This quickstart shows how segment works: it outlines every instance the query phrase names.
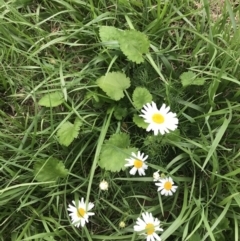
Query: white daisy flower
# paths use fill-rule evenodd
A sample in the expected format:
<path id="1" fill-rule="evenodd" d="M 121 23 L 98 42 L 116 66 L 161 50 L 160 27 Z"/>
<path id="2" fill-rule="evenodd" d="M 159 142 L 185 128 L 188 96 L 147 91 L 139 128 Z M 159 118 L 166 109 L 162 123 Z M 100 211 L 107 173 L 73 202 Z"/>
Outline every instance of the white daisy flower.
<path id="1" fill-rule="evenodd" d="M 172 185 L 174 184 L 174 183 L 171 177 L 167 177 L 165 178 L 161 178 L 158 183 L 155 183 L 155 185 L 159 187 L 157 191 L 160 191 L 161 193 L 161 195 L 169 196 L 173 195 L 174 192 L 176 192 L 177 186 Z"/>
<path id="2" fill-rule="evenodd" d="M 174 113 L 170 112 L 170 107 L 167 107 L 164 103 L 162 106 L 159 111 L 158 109 L 155 102 L 145 104 L 140 112 L 144 113 L 139 116 L 143 117 L 145 122 L 149 124 L 146 130 L 149 131 L 153 130 L 154 131 L 154 135 L 156 135 L 160 132 L 163 136 L 165 133 L 169 133 L 169 130 L 173 131 L 177 128 L 178 122 L 178 118 L 176 117 L 176 113 Z"/>
<path id="3" fill-rule="evenodd" d="M 108 190 L 108 186 L 109 186 L 107 181 L 103 180 L 102 180 L 99 185 L 99 188 L 104 191 Z"/>
<path id="4" fill-rule="evenodd" d="M 155 182 L 160 180 L 161 178 L 160 173 L 159 175 L 159 171 L 157 171 L 153 173 L 153 181 Z"/>
<path id="5" fill-rule="evenodd" d="M 133 153 L 132 154 L 133 157 L 132 157 L 128 159 L 125 159 L 128 163 L 124 165 L 128 167 L 131 166 L 133 166 L 129 173 L 132 175 L 135 175 L 137 171 L 140 176 L 145 175 L 145 169 L 146 169 L 149 167 L 144 163 L 148 156 L 147 154 L 144 158 L 144 153 L 141 154 L 139 150 L 137 154 Z"/>
<path id="6" fill-rule="evenodd" d="M 91 216 L 95 214 L 92 212 L 87 212 L 90 210 L 94 207 L 94 204 L 90 202 L 89 202 L 87 207 L 85 203 L 83 197 L 81 200 L 81 203 L 79 200 L 77 204 L 73 201 L 71 202 L 75 205 L 73 206 L 69 204 L 67 210 L 71 212 L 70 213 L 69 216 L 71 217 L 73 225 L 77 227 L 81 226 L 84 227 L 86 221 L 87 223 L 88 221 L 89 216 Z"/>
<path id="7" fill-rule="evenodd" d="M 138 224 L 134 226 L 134 231 L 139 232 L 141 234 L 146 236 L 147 241 L 154 241 L 156 240 L 161 241 L 161 238 L 157 235 L 156 231 L 163 231 L 163 229 L 158 226 L 160 226 L 160 222 L 157 218 L 153 218 L 152 214 L 147 212 L 143 213 L 142 214 L 142 219 L 140 218 L 137 219 L 136 224 Z"/>

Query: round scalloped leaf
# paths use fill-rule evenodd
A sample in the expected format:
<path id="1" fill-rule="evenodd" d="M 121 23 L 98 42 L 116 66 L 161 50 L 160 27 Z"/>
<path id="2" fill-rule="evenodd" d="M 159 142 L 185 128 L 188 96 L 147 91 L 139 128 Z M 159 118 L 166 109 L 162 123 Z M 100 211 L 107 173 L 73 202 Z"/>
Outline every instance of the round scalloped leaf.
<path id="1" fill-rule="evenodd" d="M 102 147 L 102 149 L 100 155 L 99 166 L 109 171 L 115 172 L 119 172 L 122 170 L 126 169 L 127 168 L 123 165 L 127 164 L 125 159 L 130 157 L 132 152 L 137 152 L 137 148 L 118 148 L 118 147 L 111 144 L 104 144 Z"/>
<path id="2" fill-rule="evenodd" d="M 114 109 L 114 113 L 113 113 L 115 118 L 118 120 L 122 120 L 122 118 L 126 117 L 127 113 L 127 108 L 123 108 L 123 107 L 118 106 Z"/>
<path id="3" fill-rule="evenodd" d="M 69 146 L 72 142 L 78 136 L 80 127 L 82 124 L 81 120 L 80 119 L 76 119 L 73 125 L 71 122 L 67 121 L 61 125 L 57 132 L 58 140 L 60 144 L 65 146 Z"/>
<path id="4" fill-rule="evenodd" d="M 118 40 L 118 37 L 121 32 L 116 28 L 112 26 L 101 26 L 99 29 L 99 34 L 102 42 L 105 42 L 113 40 Z"/>
<path id="5" fill-rule="evenodd" d="M 145 88 L 141 87 L 138 87 L 134 90 L 132 98 L 133 99 L 133 103 L 136 108 L 137 109 L 141 109 L 146 103 L 150 103 L 152 100 L 152 96 L 149 91 Z"/>
<path id="6" fill-rule="evenodd" d="M 142 55 L 148 53 L 149 51 L 150 43 L 147 36 L 145 34 L 135 30 L 126 30 L 118 37 L 119 45 L 120 43 L 120 48 L 125 55 L 126 55 L 128 59 L 138 64 L 144 61 Z"/>
<path id="7" fill-rule="evenodd" d="M 106 144 L 110 144 L 115 146 L 119 148 L 127 148 L 130 144 L 130 138 L 128 134 L 124 133 L 118 133 L 111 135 L 111 137 L 104 143 Z"/>
<path id="8" fill-rule="evenodd" d="M 62 92 L 58 91 L 59 92 L 54 92 L 46 94 L 39 100 L 38 104 L 41 106 L 50 107 L 54 107 L 58 106 L 64 102 L 64 97 Z"/>
<path id="9" fill-rule="evenodd" d="M 123 91 L 130 87 L 130 80 L 124 73 L 118 72 L 111 72 L 109 73 L 108 73 L 104 76 L 101 77 L 96 81 L 98 86 L 112 99 L 117 101 L 124 97 L 124 95 Z"/>
<path id="10" fill-rule="evenodd" d="M 133 118 L 133 122 L 139 127 L 144 129 L 148 129 L 147 128 L 149 124 L 145 122 L 143 118 L 136 114 L 134 114 Z"/>
<path id="11" fill-rule="evenodd" d="M 192 85 L 197 85 L 199 86 L 204 85 L 205 81 L 205 78 L 197 78 L 197 76 L 194 72 L 190 71 L 186 72 L 185 72 L 180 75 L 181 82 L 183 87 L 189 86 Z"/>
<path id="12" fill-rule="evenodd" d="M 51 157 L 47 160 L 40 160 L 35 163 L 33 168 L 34 170 L 35 179 L 40 182 L 56 182 L 59 177 L 65 177 L 68 175 L 68 171 L 62 161 L 52 157 Z"/>

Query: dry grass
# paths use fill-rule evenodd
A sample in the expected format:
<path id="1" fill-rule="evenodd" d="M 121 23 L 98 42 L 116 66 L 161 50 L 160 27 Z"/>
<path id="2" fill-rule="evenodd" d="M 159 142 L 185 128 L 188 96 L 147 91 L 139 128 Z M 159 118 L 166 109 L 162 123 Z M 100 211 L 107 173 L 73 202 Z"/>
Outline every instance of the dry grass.
<path id="1" fill-rule="evenodd" d="M 226 0 L 209 0 L 209 3 L 211 11 L 211 19 L 215 22 L 221 17 L 223 12 L 226 7 Z M 233 9 L 233 11 L 235 7 L 238 6 L 239 2 L 238 0 L 229 0 L 230 4 L 231 3 Z M 198 9 L 204 8 L 203 7 L 203 1 L 199 0 L 197 0 L 195 4 Z M 235 20 L 239 22 L 239 17 L 236 17 Z"/>

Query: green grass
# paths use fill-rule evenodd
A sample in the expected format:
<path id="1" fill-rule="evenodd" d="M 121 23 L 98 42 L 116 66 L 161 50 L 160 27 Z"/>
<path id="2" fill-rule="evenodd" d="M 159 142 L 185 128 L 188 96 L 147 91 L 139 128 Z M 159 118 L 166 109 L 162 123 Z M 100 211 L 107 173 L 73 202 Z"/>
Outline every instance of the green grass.
<path id="1" fill-rule="evenodd" d="M 149 211 L 160 220 L 164 231 L 160 233 L 162 240 L 191 241 L 236 241 L 240 240 L 240 202 L 239 113 L 240 109 L 239 20 L 239 5 L 234 5 L 228 0 L 222 6 L 222 14 L 213 19 L 214 9 L 208 1 L 202 0 L 199 9 L 193 0 L 169 1 L 153 1 L 149 0 L 137 1 L 94 1 L 62 0 L 46 1 L 23 0 L 19 1 L 0 1 L 0 165 L 0 203 L 1 207 L 0 222 L 0 241 L 85 240 L 91 241 L 104 240 L 140 240 L 145 239 L 133 232 L 133 226 L 142 212 Z M 111 101 L 96 85 L 96 80 L 108 71 L 123 71 L 131 80 L 131 86 L 126 92 L 131 97 L 135 87 L 140 86 L 148 89 L 159 106 L 163 103 L 170 105 L 172 111 L 177 113 L 179 120 L 178 132 L 166 137 L 156 137 L 135 125 L 132 120 L 132 114 L 136 113 L 129 99 L 125 97 L 118 102 Z M 115 173 L 99 168 L 98 162 L 103 143 L 113 134 L 121 132 L 129 133 L 131 140 L 131 145 L 149 155 L 149 166 L 145 177 L 129 176 L 129 169 Z M 99 26 L 112 26 L 124 30 L 133 28 L 147 35 L 151 44 L 149 54 L 145 55 L 143 64 L 136 64 L 128 60 L 118 48 L 107 48 L 106 43 L 102 43 L 99 36 Z M 53 157 L 62 161 L 70 173 L 64 178 L 59 178 L 55 184 L 46 185 L 37 180 L 34 171 L 34 166 L 37 161 L 46 160 Z M 95 214 L 84 228 L 75 228 L 71 223 L 67 209 L 68 203 L 82 197 L 94 203 Z M 152 180 L 152 173 L 159 169 L 166 174 L 171 175 L 178 186 L 177 192 L 171 197 L 160 196 Z M 67 121 L 73 122 L 77 116 L 83 122 L 78 137 L 67 147 L 60 144 L 57 138 L 57 130 Z M 50 108 L 38 106 L 38 101 L 44 94 L 60 90 L 68 100 L 58 107 Z M 181 86 L 180 74 L 191 70 L 198 76 L 206 79 L 204 86 Z M 120 122 L 108 111 L 117 104 L 127 109 L 127 115 Z M 109 182 L 109 190 L 105 192 L 99 190 L 99 183 L 103 179 Z M 121 220 L 127 224 L 125 228 L 118 227 Z"/>

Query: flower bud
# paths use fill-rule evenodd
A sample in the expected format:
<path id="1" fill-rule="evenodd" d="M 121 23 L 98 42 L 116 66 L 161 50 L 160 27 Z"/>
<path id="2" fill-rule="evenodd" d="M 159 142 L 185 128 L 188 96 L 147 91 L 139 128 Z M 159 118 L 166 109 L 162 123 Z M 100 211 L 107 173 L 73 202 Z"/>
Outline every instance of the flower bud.
<path id="1" fill-rule="evenodd" d="M 106 191 L 107 189 L 108 191 L 108 186 L 109 186 L 107 181 L 103 180 L 102 180 L 99 185 L 100 190 Z"/>
<path id="2" fill-rule="evenodd" d="M 124 221 L 121 221 L 119 224 L 120 229 L 121 228 L 124 228 L 126 225 Z"/>
<path id="3" fill-rule="evenodd" d="M 159 181 L 161 177 L 160 176 L 159 171 L 155 172 L 153 174 L 153 180 L 154 182 Z"/>

